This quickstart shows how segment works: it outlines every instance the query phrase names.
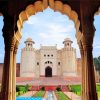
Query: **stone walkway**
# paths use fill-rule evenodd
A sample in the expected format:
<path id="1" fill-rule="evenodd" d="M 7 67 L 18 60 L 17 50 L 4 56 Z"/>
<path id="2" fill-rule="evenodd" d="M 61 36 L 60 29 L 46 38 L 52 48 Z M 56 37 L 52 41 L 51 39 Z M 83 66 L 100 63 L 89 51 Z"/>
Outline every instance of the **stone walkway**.
<path id="1" fill-rule="evenodd" d="M 57 98 L 54 92 L 53 90 L 54 100 L 57 100 Z"/>
<path id="2" fill-rule="evenodd" d="M 44 100 L 48 100 L 46 99 L 48 96 L 48 91 L 46 91 L 44 98 Z M 54 100 L 57 100 L 56 96 L 54 92 L 55 91 L 52 91 L 54 98 Z"/>
<path id="3" fill-rule="evenodd" d="M 30 97 L 34 95 L 37 91 L 31 91 L 27 92 L 24 94 L 19 97 Z"/>
<path id="4" fill-rule="evenodd" d="M 48 96 L 48 92 L 46 90 L 44 97 L 45 100 L 46 100 L 47 96 Z"/>
<path id="5" fill-rule="evenodd" d="M 72 100 L 81 100 L 81 97 L 72 92 L 63 92 Z"/>

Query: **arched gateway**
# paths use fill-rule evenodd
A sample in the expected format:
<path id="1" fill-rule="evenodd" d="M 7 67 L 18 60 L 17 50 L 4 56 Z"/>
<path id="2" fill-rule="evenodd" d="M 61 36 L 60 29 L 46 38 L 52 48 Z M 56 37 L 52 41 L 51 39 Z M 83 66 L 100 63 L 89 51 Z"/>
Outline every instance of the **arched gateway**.
<path id="1" fill-rule="evenodd" d="M 45 68 L 45 77 L 52 77 L 52 68 L 48 66 L 48 67 Z"/>

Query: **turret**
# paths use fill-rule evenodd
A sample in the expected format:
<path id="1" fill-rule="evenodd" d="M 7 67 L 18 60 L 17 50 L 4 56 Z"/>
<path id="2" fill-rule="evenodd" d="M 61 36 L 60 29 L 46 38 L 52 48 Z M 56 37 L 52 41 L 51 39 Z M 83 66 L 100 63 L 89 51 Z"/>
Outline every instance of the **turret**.
<path id="1" fill-rule="evenodd" d="M 69 39 L 71 38 L 66 38 L 63 43 L 65 48 L 70 48 L 72 43 L 74 43 Z"/>
<path id="2" fill-rule="evenodd" d="M 33 48 L 33 44 L 36 42 L 33 42 L 31 38 L 29 38 L 24 42 L 26 45 L 26 47 L 22 49 L 21 55 L 21 59 L 20 70 L 20 77 L 35 77 L 36 76 L 35 71 L 35 58 L 36 60 L 35 55 L 35 49 Z"/>
<path id="3" fill-rule="evenodd" d="M 26 47 L 31 47 L 29 48 L 33 47 L 33 44 L 35 44 L 34 40 L 33 42 L 31 38 L 26 38 L 28 39 L 24 42 L 26 45 Z"/>

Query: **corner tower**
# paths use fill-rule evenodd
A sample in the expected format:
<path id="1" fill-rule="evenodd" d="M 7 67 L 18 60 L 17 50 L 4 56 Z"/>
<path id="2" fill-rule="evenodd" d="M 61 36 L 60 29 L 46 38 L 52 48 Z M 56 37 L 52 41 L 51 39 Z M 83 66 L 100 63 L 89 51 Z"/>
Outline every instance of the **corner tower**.
<path id="1" fill-rule="evenodd" d="M 26 46 L 24 46 L 26 47 L 22 49 L 21 56 L 21 60 L 20 73 L 20 77 L 35 77 L 35 51 L 33 47 L 33 44 L 35 44 L 34 40 L 33 42 L 31 38 L 29 38 L 24 42 Z"/>
<path id="2" fill-rule="evenodd" d="M 66 38 L 63 43 L 64 44 L 64 48 L 73 48 L 71 46 L 73 42 L 69 39 L 71 38 Z"/>
<path id="3" fill-rule="evenodd" d="M 76 76 L 77 74 L 77 70 L 76 57 L 76 49 L 72 47 L 73 40 L 72 42 L 70 38 L 66 38 L 63 43 L 64 44 L 64 48 L 62 50 L 62 64 L 63 76 Z"/>

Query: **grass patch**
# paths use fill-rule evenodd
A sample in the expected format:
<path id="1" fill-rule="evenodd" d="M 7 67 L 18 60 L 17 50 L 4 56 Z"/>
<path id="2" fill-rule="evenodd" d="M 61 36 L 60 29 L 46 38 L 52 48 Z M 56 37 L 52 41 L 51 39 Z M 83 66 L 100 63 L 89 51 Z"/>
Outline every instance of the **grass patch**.
<path id="1" fill-rule="evenodd" d="M 100 99 L 100 85 L 96 85 L 97 94 Z"/>
<path id="2" fill-rule="evenodd" d="M 80 96 L 81 94 L 81 85 L 70 85 L 70 91 L 75 93 L 76 94 Z"/>
<path id="3" fill-rule="evenodd" d="M 59 100 L 70 100 L 64 93 L 60 91 L 56 91 L 55 94 L 56 92 L 57 98 Z"/>
<path id="4" fill-rule="evenodd" d="M 70 91 L 71 91 L 80 96 L 81 94 L 81 85 L 70 85 Z M 96 85 L 96 89 L 99 99 L 100 97 L 100 85 Z"/>
<path id="5" fill-rule="evenodd" d="M 33 97 L 44 97 L 45 93 L 46 92 L 41 90 L 37 92 Z"/>
<path id="6" fill-rule="evenodd" d="M 19 96 L 27 92 L 29 88 L 29 86 L 27 85 L 17 85 L 16 88 L 16 96 Z"/>

